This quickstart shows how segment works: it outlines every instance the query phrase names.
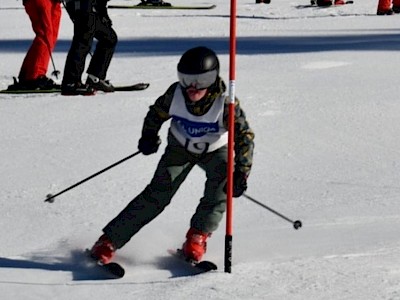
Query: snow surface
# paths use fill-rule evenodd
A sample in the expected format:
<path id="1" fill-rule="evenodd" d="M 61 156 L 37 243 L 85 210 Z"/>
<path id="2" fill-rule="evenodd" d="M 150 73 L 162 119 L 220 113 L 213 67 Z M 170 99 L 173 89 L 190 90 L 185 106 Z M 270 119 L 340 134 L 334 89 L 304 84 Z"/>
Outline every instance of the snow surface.
<path id="1" fill-rule="evenodd" d="M 167 254 L 167 249 L 179 247 L 183 241 L 190 218 L 202 193 L 205 176 L 198 168 L 193 171 L 163 214 L 137 234 L 118 254 L 116 260 L 126 267 L 127 275 L 121 280 L 96 280 L 96 274 L 84 268 L 82 250 L 91 246 L 101 233 L 102 227 L 122 209 L 149 181 L 163 151 L 148 157 L 138 156 L 62 195 L 52 204 L 43 202 L 48 193 L 56 193 L 136 151 L 143 119 L 149 106 L 176 78 L 176 65 L 181 54 L 193 45 L 211 46 L 220 55 L 222 76 L 228 81 L 229 59 L 229 1 L 173 0 L 175 4 L 217 4 L 217 9 L 201 11 L 109 10 L 120 40 L 107 77 L 114 83 L 151 82 L 150 89 L 140 92 L 100 94 L 93 97 L 63 97 L 59 95 L 0 96 L 0 199 L 1 212 L 0 281 L 1 299 L 272 299 L 352 299 L 400 299 L 400 183 L 400 104 L 399 100 L 400 50 L 399 16 L 375 16 L 377 0 L 356 0 L 356 4 L 323 9 L 298 7 L 309 4 L 307 0 L 273 0 L 270 5 L 257 5 L 252 1 L 239 1 L 237 17 L 238 53 L 237 57 L 236 90 L 256 135 L 254 166 L 249 181 L 248 194 L 290 218 L 303 221 L 303 228 L 295 231 L 291 224 L 242 197 L 234 202 L 233 273 L 224 273 L 225 220 L 210 240 L 206 257 L 219 265 L 219 271 L 195 276 Z M 0 0 L 0 88 L 6 88 L 17 74 L 33 34 L 20 0 Z M 57 69 L 62 71 L 72 34 L 72 25 L 65 12 L 54 59 Z M 113 0 L 112 4 L 137 3 L 123 0 Z M 167 124 L 161 131 L 164 147 Z"/>

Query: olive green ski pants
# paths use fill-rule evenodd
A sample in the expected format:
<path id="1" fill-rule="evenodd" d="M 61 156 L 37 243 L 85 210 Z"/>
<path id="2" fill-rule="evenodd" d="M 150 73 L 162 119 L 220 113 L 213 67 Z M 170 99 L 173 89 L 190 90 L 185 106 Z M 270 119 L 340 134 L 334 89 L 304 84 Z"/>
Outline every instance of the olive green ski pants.
<path id="1" fill-rule="evenodd" d="M 124 246 L 140 229 L 151 221 L 161 213 L 170 203 L 172 198 L 194 166 L 197 165 L 205 171 L 206 175 L 204 194 L 199 203 L 193 216 L 190 221 L 190 226 L 195 228 L 203 232 L 210 233 L 216 230 L 222 218 L 226 208 L 226 195 L 223 189 L 226 182 L 227 164 L 227 147 L 225 146 L 212 152 L 199 155 L 188 152 L 170 134 L 168 137 L 168 144 L 159 162 L 154 175 L 149 185 L 122 210 L 103 230 L 104 232 L 118 249 Z"/>

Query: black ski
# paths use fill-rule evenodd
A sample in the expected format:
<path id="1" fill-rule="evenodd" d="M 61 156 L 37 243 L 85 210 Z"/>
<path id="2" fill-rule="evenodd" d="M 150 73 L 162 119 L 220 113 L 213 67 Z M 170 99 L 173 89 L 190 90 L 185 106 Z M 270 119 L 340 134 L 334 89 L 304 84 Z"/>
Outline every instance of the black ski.
<path id="1" fill-rule="evenodd" d="M 195 261 L 188 259 L 184 256 L 182 251 L 183 250 L 179 249 L 174 250 L 170 249 L 169 248 L 168 253 L 177 258 L 187 263 L 197 270 L 197 274 L 205 273 L 210 271 L 217 270 L 217 265 L 214 263 L 210 261 L 205 260 L 201 261 Z"/>
<path id="2" fill-rule="evenodd" d="M 10 89 L 0 90 L 0 94 L 35 94 L 56 93 L 60 93 L 62 89 L 58 87 L 56 88 L 45 90 L 18 90 Z M 148 88 L 150 84 L 148 83 L 138 83 L 131 85 L 119 86 L 115 86 L 115 91 L 117 92 L 132 91 L 139 91 L 144 90 Z"/>
<path id="3" fill-rule="evenodd" d="M 90 255 L 90 250 L 86 249 L 85 253 L 90 260 L 90 262 L 94 264 L 94 268 L 104 275 L 104 279 L 119 279 L 125 276 L 125 270 L 120 264 L 113 262 L 107 264 L 103 264 L 95 259 Z"/>
<path id="4" fill-rule="evenodd" d="M 136 84 L 124 86 L 115 86 L 115 91 L 119 92 L 126 91 L 137 91 L 144 90 L 148 88 L 150 84 L 148 83 L 138 83 Z"/>
<path id="5" fill-rule="evenodd" d="M 97 262 L 96 267 L 105 272 L 106 276 L 105 280 L 106 279 L 119 279 L 125 276 L 125 271 L 123 267 L 119 264 L 114 262 L 111 263 L 105 264 L 98 263 Z"/>
<path id="6" fill-rule="evenodd" d="M 109 10 L 110 9 L 151 9 L 182 10 L 207 10 L 216 8 L 216 5 L 187 5 L 189 6 L 183 5 L 176 6 L 174 5 L 160 5 L 142 4 L 138 4 L 136 5 L 108 5 Z"/>
<path id="7" fill-rule="evenodd" d="M 310 3 L 311 6 L 317 6 L 317 0 L 311 0 Z M 344 5 L 345 3 L 345 5 L 348 4 L 352 4 L 355 2 L 352 0 L 347 0 L 349 1 L 345 1 Z M 326 6 L 320 6 L 323 7 L 338 6 L 340 6 L 344 4 L 339 4 L 337 5 L 333 3 L 332 5 Z"/>
<path id="8" fill-rule="evenodd" d="M 339 5 L 331 4 L 333 5 L 323 6 L 318 6 L 316 0 L 311 0 L 309 5 L 298 5 L 295 7 L 300 9 L 303 8 L 322 8 L 339 7 L 344 5 L 353 4 L 354 4 L 354 1 L 350 0 L 347 1 L 343 4 Z"/>

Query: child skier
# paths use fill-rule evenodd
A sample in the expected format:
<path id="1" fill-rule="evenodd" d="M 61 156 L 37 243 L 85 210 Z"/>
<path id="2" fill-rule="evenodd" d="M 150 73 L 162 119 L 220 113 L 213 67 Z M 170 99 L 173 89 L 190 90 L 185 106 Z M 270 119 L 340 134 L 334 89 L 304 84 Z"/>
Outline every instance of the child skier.
<path id="1" fill-rule="evenodd" d="M 151 106 L 145 118 L 141 137 L 137 147 L 145 156 L 157 152 L 161 142 L 158 133 L 163 123 L 172 118 L 168 134 L 168 144 L 149 185 L 135 198 L 103 229 L 104 233 L 91 249 L 91 257 L 105 264 L 111 261 L 116 251 L 125 245 L 139 230 L 162 212 L 168 204 L 193 167 L 197 165 L 207 173 L 204 193 L 191 220 L 182 251 L 186 258 L 199 262 L 206 251 L 206 241 L 217 228 L 225 212 L 226 200 L 228 112 L 229 103 L 224 82 L 219 76 L 219 62 L 215 52 L 205 47 L 196 47 L 185 52 L 181 58 L 177 67 L 179 82 L 173 83 L 163 95 Z M 249 125 L 237 99 L 235 103 L 235 134 L 234 138 L 235 164 L 233 184 L 233 197 L 240 197 L 247 188 L 247 180 L 252 164 L 254 134 Z"/>

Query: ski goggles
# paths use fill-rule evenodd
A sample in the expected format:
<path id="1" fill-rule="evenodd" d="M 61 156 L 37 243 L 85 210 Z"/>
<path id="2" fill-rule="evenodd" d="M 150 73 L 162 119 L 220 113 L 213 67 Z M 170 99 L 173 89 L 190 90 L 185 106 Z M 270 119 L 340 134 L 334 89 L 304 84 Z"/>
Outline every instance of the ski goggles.
<path id="1" fill-rule="evenodd" d="M 186 89 L 190 87 L 193 87 L 198 90 L 206 89 L 208 88 L 215 83 L 216 80 L 218 75 L 218 71 L 216 70 L 212 70 L 207 72 L 199 74 L 188 74 L 182 73 L 178 71 L 178 76 L 179 82 L 182 87 Z"/>

